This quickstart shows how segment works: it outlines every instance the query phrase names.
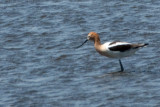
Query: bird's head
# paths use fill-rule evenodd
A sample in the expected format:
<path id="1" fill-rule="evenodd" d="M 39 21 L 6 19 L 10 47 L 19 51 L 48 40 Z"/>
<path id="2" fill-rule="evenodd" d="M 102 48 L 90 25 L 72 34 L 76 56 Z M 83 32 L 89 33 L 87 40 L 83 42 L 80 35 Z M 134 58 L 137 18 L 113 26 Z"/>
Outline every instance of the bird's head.
<path id="1" fill-rule="evenodd" d="M 87 36 L 87 38 L 81 45 L 76 47 L 76 48 L 80 48 L 82 46 L 89 40 L 95 41 L 96 38 L 99 38 L 98 34 L 95 32 L 90 32 Z"/>
<path id="2" fill-rule="evenodd" d="M 94 41 L 97 36 L 98 38 L 98 34 L 95 32 L 90 32 L 87 37 L 87 40 L 91 40 Z"/>

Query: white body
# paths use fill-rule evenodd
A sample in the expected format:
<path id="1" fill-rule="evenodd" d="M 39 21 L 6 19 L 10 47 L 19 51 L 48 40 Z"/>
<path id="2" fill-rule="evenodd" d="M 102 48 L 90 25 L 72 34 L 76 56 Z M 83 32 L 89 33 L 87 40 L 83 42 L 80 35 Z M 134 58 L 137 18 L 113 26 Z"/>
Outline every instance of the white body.
<path id="1" fill-rule="evenodd" d="M 132 50 L 132 48 L 123 52 L 119 51 L 113 51 L 108 48 L 120 45 L 125 45 L 130 44 L 132 43 L 122 42 L 117 42 L 113 44 L 110 44 L 113 42 L 107 42 L 103 44 L 99 47 L 101 49 L 96 49 L 98 53 L 99 52 L 101 55 L 106 56 L 111 58 L 115 58 L 120 59 L 121 58 L 130 56 L 134 54 L 138 49 L 139 48 L 134 49 L 134 47 Z"/>

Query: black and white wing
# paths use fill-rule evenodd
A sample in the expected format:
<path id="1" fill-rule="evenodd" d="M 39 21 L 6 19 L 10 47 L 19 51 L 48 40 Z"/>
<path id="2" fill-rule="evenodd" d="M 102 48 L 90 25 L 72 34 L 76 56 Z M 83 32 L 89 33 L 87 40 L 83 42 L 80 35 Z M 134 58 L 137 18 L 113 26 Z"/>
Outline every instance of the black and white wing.
<path id="1" fill-rule="evenodd" d="M 108 45 L 108 49 L 111 51 L 116 51 L 123 52 L 127 51 L 131 49 L 138 49 L 139 47 L 143 47 L 149 44 L 146 43 L 146 44 L 141 43 L 143 44 L 133 44 L 126 42 L 112 42 Z"/>
<path id="2" fill-rule="evenodd" d="M 108 49 L 111 51 L 117 51 L 122 52 L 127 51 L 131 49 L 133 48 L 131 47 L 133 47 L 131 43 L 123 42 L 112 42 L 108 45 Z"/>

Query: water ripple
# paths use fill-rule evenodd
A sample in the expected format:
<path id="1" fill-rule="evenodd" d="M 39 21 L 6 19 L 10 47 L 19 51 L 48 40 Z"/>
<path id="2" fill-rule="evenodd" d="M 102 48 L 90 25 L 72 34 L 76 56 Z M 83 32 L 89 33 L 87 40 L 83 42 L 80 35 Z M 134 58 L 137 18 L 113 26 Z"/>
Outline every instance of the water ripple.
<path id="1" fill-rule="evenodd" d="M 160 97 L 159 90 L 160 86 L 159 71 L 159 59 L 160 55 L 159 44 L 160 46 L 159 37 L 160 22 L 159 19 L 160 15 L 159 11 L 160 7 L 160 2 L 151 0 L 142 1 L 136 0 L 129 0 L 131 1 L 121 0 L 118 1 L 114 0 L 99 0 L 66 0 L 28 1 L 22 0 L 8 1 L 0 1 L 0 39 L 0 72 L 0 92 L 1 96 L 0 101 L 0 106 L 10 106 L 19 107 L 23 106 L 48 107 L 65 107 L 63 106 L 72 107 L 78 106 L 97 107 L 101 107 L 128 106 L 152 107 L 160 105 L 159 101 Z M 99 55 L 95 50 L 92 42 L 87 42 L 82 48 L 76 49 L 74 48 L 79 45 L 85 40 L 87 35 L 91 31 L 99 32 L 102 42 L 116 40 L 132 42 L 140 42 L 149 43 L 149 46 L 140 50 L 132 57 L 122 59 L 125 69 L 124 73 L 116 72 L 120 69 L 118 61 L 114 59 L 110 59 Z"/>

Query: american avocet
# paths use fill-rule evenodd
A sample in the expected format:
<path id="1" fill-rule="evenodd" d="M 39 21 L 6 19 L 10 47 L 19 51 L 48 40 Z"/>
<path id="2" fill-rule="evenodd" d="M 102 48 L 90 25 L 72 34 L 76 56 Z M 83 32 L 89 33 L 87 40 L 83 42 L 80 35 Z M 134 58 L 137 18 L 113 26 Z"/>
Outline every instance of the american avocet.
<path id="1" fill-rule="evenodd" d="M 110 58 L 114 58 L 119 59 L 119 63 L 121 68 L 121 71 L 124 71 L 123 64 L 122 66 L 121 58 L 130 56 L 134 54 L 140 47 L 143 47 L 149 44 L 145 43 L 139 43 L 135 44 L 126 42 L 121 42 L 117 41 L 111 42 L 107 42 L 103 44 L 101 44 L 99 36 L 96 32 L 90 32 L 87 37 L 87 40 L 86 40 L 82 43 L 83 44 L 75 48 L 78 48 L 82 46 L 84 44 L 89 40 L 94 41 L 94 46 L 97 52 L 102 55 Z"/>

